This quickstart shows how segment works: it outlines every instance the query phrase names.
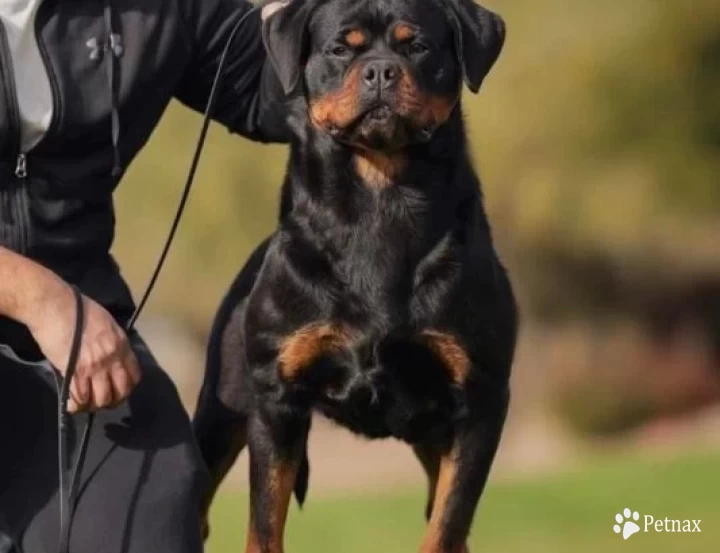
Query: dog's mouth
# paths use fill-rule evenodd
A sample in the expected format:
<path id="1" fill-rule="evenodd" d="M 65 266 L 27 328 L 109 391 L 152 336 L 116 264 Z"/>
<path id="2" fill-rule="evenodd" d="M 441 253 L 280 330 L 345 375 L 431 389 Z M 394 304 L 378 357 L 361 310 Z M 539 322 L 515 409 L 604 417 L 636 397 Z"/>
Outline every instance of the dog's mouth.
<path id="1" fill-rule="evenodd" d="M 416 135 L 418 134 L 414 124 L 386 102 L 376 102 L 360 112 L 348 125 L 343 128 L 336 127 L 330 130 L 330 134 L 334 136 L 338 141 L 366 149 L 382 151 L 387 150 L 397 150 L 406 147 L 410 142 L 417 141 Z M 429 129 L 426 135 L 428 139 L 432 133 Z"/>
<path id="2" fill-rule="evenodd" d="M 330 133 L 338 138 L 344 135 L 349 135 L 359 130 L 363 127 L 385 127 L 393 125 L 397 123 L 398 115 L 387 102 L 377 102 L 362 110 L 359 110 L 352 119 L 346 122 L 343 126 L 339 126 L 331 122 L 322 126 Z"/>
<path id="3" fill-rule="evenodd" d="M 380 125 L 388 123 L 390 119 L 396 116 L 395 112 L 391 108 L 387 103 L 381 103 L 366 111 L 361 117 L 363 123 L 378 124 Z"/>
<path id="4" fill-rule="evenodd" d="M 344 87 L 338 91 L 308 99 L 310 120 L 316 128 L 328 134 L 338 142 L 360 148 L 379 151 L 396 151 L 414 144 L 428 143 L 435 133 L 448 119 L 457 99 L 435 96 L 421 92 L 408 76 L 409 84 L 399 84 L 386 90 L 358 90 L 357 79 L 352 72 Z"/>
<path id="5" fill-rule="evenodd" d="M 390 140 L 400 138 L 396 136 L 399 129 L 402 125 L 398 114 L 386 103 L 378 103 L 365 111 L 357 118 L 353 125 L 355 134 L 368 139 L 373 138 Z"/>

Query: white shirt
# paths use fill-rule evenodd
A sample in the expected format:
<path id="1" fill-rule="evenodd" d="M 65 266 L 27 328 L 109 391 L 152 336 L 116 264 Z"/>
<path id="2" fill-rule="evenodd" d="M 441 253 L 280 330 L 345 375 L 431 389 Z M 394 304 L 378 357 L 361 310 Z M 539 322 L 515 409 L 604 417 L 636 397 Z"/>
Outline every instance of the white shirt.
<path id="1" fill-rule="evenodd" d="M 39 50 L 35 32 L 35 19 L 41 0 L 0 0 L 0 21 L 4 28 L 12 59 L 16 91 L 20 115 L 21 149 L 25 153 L 38 143 L 49 127 L 52 119 L 53 111 L 52 91 L 47 71 Z"/>

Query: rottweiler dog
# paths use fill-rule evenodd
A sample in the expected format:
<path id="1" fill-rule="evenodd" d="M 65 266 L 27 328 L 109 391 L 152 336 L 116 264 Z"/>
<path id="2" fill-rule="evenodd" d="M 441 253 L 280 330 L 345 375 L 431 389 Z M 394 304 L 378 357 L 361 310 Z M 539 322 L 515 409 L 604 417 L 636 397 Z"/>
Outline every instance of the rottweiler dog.
<path id="1" fill-rule="evenodd" d="M 307 441 L 313 412 L 318 412 L 358 434 L 372 439 L 394 437 L 410 444 L 429 478 L 428 528 L 419 550 L 423 553 L 462 553 L 498 445 L 509 402 L 509 379 L 517 333 L 517 310 L 509 278 L 495 251 L 477 177 L 467 151 L 460 99 L 464 81 L 476 93 L 503 47 L 505 29 L 501 18 L 469 0 L 293 0 L 266 5 L 262 39 L 287 96 L 287 108 L 294 135 L 281 198 L 278 230 L 257 248 L 231 287 L 217 315 L 210 341 L 205 381 L 194 423 L 197 439 L 212 476 L 212 489 L 203 508 L 206 515 L 214 492 L 242 449 L 249 445 L 251 504 L 246 552 L 282 553 L 285 518 L 293 491 L 301 505 L 308 487 Z"/>

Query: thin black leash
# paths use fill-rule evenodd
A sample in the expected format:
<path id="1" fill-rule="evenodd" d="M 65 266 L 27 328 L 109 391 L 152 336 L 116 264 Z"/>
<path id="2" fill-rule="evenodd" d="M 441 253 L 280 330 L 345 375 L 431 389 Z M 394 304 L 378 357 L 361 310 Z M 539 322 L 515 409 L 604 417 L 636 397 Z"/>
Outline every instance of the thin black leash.
<path id="1" fill-rule="evenodd" d="M 59 553 L 69 553 L 69 546 L 71 527 L 77 501 L 77 490 L 86 456 L 95 413 L 89 413 L 78 451 L 71 479 L 66 478 L 70 471 L 69 444 L 70 438 L 69 434 L 70 416 L 67 410 L 70 383 L 75 372 L 81 345 L 84 325 L 84 312 L 82 296 L 79 290 L 73 287 L 76 303 L 76 321 L 67 368 L 60 392 L 58 406 L 58 443 L 60 532 Z M 128 333 L 133 329 L 155 286 L 173 242 L 190 194 L 205 142 L 218 89 L 222 81 L 222 74 L 230 48 L 241 25 L 259 7 L 253 7 L 241 17 L 232 29 L 220 58 L 205 110 L 203 122 L 192 161 L 174 219 L 160 256 L 144 293 L 126 327 Z"/>

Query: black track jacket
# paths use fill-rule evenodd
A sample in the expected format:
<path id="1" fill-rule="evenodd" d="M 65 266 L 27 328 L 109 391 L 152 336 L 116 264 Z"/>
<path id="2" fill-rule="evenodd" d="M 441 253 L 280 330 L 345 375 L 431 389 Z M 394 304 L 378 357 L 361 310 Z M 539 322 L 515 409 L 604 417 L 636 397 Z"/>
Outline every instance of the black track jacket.
<path id="1" fill-rule="evenodd" d="M 36 18 L 36 35 L 52 88 L 54 108 L 52 124 L 42 141 L 29 152 L 20 152 L 20 132 L 12 64 L 4 30 L 0 22 L 0 244 L 45 265 L 111 311 L 122 322 L 133 310 L 132 298 L 109 251 L 115 234 L 112 194 L 124 171 L 148 138 L 173 97 L 195 110 L 204 111 L 219 60 L 232 28 L 253 6 L 245 0 L 43 0 Z M 280 89 L 272 72 L 266 67 L 259 11 L 255 11 L 243 22 L 229 54 L 213 117 L 240 135 L 259 141 L 285 141 L 286 135 L 275 101 Z M 19 326 L 0 318 L 0 341 L 23 348 L 18 337 Z"/>

